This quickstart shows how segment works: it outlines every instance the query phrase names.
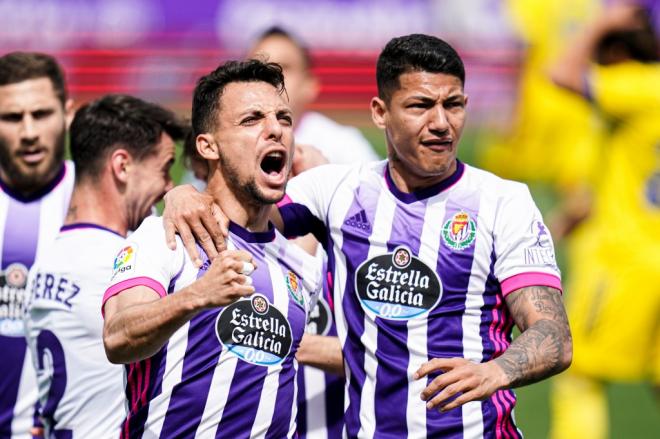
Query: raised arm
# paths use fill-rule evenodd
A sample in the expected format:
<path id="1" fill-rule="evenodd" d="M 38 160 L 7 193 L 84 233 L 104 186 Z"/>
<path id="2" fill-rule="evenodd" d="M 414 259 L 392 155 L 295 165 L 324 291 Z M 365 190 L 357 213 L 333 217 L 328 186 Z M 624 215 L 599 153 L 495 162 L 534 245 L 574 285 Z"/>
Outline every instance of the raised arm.
<path id="1" fill-rule="evenodd" d="M 211 264 L 207 272 L 195 282 L 177 292 L 161 298 L 155 290 L 145 286 L 136 286 L 125 290 L 109 298 L 104 305 L 105 320 L 103 335 L 104 346 L 109 360 L 114 363 L 128 363 L 138 361 L 154 355 L 180 327 L 202 310 L 215 307 L 225 306 L 241 298 L 252 294 L 254 289 L 244 272 L 249 271 L 255 266 L 251 255 L 244 251 L 227 251 L 222 252 Z"/>
<path id="2" fill-rule="evenodd" d="M 447 411 L 473 400 L 484 400 L 498 390 L 517 387 L 536 382 L 558 373 L 568 368 L 572 360 L 572 343 L 569 326 L 560 291 L 551 287 L 539 286 L 530 286 L 511 292 L 505 299 L 507 306 L 521 333 L 500 357 L 484 363 L 474 363 L 462 358 L 434 359 L 424 364 L 415 375 L 415 379 L 420 379 L 435 371 L 445 372 L 433 380 L 421 394 L 421 398 L 426 401 L 429 409 L 439 407 L 441 411 Z M 447 404 L 447 400 L 460 392 L 457 398 Z"/>
<path id="3" fill-rule="evenodd" d="M 604 36 L 613 31 L 638 29 L 644 24 L 641 16 L 642 12 L 639 6 L 631 3 L 621 2 L 608 7 L 596 20 L 588 25 L 567 47 L 564 53 L 550 69 L 550 77 L 557 85 L 583 95 L 588 92 L 585 81 L 593 58 L 599 43 Z"/>

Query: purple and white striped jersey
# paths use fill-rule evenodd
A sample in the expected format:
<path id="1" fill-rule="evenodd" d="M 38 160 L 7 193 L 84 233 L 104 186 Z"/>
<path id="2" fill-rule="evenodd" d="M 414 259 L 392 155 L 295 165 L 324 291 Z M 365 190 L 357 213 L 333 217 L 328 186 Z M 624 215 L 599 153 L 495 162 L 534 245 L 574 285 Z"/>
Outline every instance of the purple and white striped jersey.
<path id="1" fill-rule="evenodd" d="M 314 367 L 300 365 L 298 373 L 298 435 L 300 439 L 330 439 L 341 438 L 344 425 L 344 378 L 321 370 Z M 324 294 L 319 297 L 317 305 L 312 311 L 305 331 L 312 334 L 331 336 L 337 336 L 336 326 L 334 321 L 331 298 L 326 281 L 324 285 Z"/>
<path id="2" fill-rule="evenodd" d="M 128 415 L 122 427 L 122 437 L 138 438 L 143 437 L 260 437 L 273 438 L 294 437 L 296 428 L 296 353 L 311 309 L 315 304 L 322 287 L 321 275 L 317 260 L 289 242 L 271 227 L 268 232 L 252 233 L 232 223 L 229 228 L 228 248 L 245 250 L 251 253 L 258 267 L 251 276 L 256 290 L 255 294 L 225 307 L 201 312 L 178 330 L 161 350 L 149 359 L 128 365 L 126 392 Z M 174 252 L 167 247 L 161 218 L 150 217 L 130 236 L 115 260 L 113 280 L 104 297 L 104 303 L 110 297 L 136 285 L 148 286 L 163 297 L 187 286 L 205 273 L 210 264 L 208 258 L 198 270 L 190 260 L 180 240 Z"/>
<path id="3" fill-rule="evenodd" d="M 37 397 L 36 375 L 25 339 L 23 319 L 27 299 L 26 286 L 28 271 L 35 260 L 57 235 L 65 217 L 69 204 L 74 182 L 74 168 L 72 162 L 66 162 L 57 176 L 47 187 L 27 199 L 15 193 L 0 181 L 0 352 L 4 353 L 0 366 L 0 437 L 30 438 L 29 430 L 33 424 L 34 407 Z"/>
<path id="4" fill-rule="evenodd" d="M 515 396 L 512 390 L 499 391 L 486 401 L 469 403 L 446 414 L 427 410 L 419 395 L 431 379 L 414 381 L 412 375 L 424 362 L 436 357 L 462 357 L 479 363 L 500 356 L 510 343 L 513 323 L 503 300 L 508 293 L 525 286 L 544 285 L 561 288 L 551 237 L 525 185 L 501 179 L 487 172 L 459 163 L 456 172 L 443 182 L 415 193 L 403 193 L 396 188 L 384 161 L 355 167 L 328 165 L 312 169 L 291 180 L 287 189 L 288 199 L 279 206 L 285 222 L 285 236 L 312 231 L 328 250 L 335 317 L 347 367 L 346 435 L 351 438 L 499 437 L 522 437 L 513 420 Z"/>

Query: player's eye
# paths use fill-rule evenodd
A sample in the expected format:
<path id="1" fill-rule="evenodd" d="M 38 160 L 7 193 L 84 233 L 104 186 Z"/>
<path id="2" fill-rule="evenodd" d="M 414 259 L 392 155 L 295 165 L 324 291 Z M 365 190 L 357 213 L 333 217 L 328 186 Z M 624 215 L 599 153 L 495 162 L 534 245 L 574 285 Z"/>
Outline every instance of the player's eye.
<path id="1" fill-rule="evenodd" d="M 21 121 L 23 117 L 22 113 L 5 113 L 0 115 L 0 120 L 5 121 L 3 122 L 17 123 Z"/>
<path id="2" fill-rule="evenodd" d="M 36 119 L 43 119 L 48 117 L 54 113 L 54 110 L 50 109 L 42 109 L 36 111 L 32 113 L 33 118 Z"/>

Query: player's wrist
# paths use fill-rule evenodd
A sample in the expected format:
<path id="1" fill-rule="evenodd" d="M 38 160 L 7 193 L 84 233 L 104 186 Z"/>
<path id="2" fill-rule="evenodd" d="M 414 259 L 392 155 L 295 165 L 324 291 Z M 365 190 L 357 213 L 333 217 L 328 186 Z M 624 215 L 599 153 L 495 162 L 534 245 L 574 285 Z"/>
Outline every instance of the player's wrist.
<path id="1" fill-rule="evenodd" d="M 510 388 L 513 383 L 513 379 L 506 372 L 504 368 L 500 363 L 502 357 L 497 357 L 499 358 L 483 363 L 489 368 L 489 374 L 493 377 L 493 381 L 496 388 L 495 391 L 501 389 Z"/>
<path id="2" fill-rule="evenodd" d="M 200 284 L 202 280 L 197 280 L 177 294 L 183 299 L 181 305 L 185 313 L 195 313 L 212 307 L 209 298 L 202 293 L 205 289 L 204 286 Z"/>

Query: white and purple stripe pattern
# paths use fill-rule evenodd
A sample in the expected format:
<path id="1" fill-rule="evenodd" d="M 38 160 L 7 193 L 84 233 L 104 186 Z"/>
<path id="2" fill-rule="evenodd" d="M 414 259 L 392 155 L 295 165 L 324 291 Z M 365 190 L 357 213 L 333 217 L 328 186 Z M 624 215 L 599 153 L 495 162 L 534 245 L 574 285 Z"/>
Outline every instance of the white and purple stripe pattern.
<path id="1" fill-rule="evenodd" d="M 128 366 L 126 392 L 129 413 L 123 426 L 122 437 L 262 437 L 271 438 L 294 437 L 296 427 L 296 371 L 295 352 L 303 334 L 308 312 L 321 285 L 319 269 L 311 257 L 288 243 L 286 239 L 272 230 L 264 233 L 251 233 L 231 223 L 229 249 L 245 249 L 253 255 L 258 268 L 251 276 L 257 292 L 262 295 L 288 319 L 293 338 L 292 350 L 282 363 L 274 366 L 260 366 L 241 360 L 220 343 L 215 333 L 216 318 L 223 308 L 205 311 L 197 315 L 175 333 L 164 348 L 151 358 Z M 162 286 L 169 282 L 168 294 L 174 294 L 202 275 L 208 267 L 207 260 L 201 270 L 197 270 L 186 255 L 180 242 L 177 251 L 157 257 L 164 244 L 161 219 L 147 221 L 128 241 L 137 243 L 136 270 L 126 279 L 115 279 L 126 288 L 131 287 L 131 278 L 138 279 L 134 285 L 145 284 L 139 278 L 152 273 L 140 271 L 141 261 L 147 260 L 156 265 L 164 259 L 175 260 L 176 264 L 165 261 L 163 265 L 175 267 L 167 279 L 154 280 Z M 305 290 L 305 306 L 298 305 L 292 297 L 285 281 L 290 270 L 296 273 Z M 149 232 L 140 231 L 145 226 Z"/>
<path id="2" fill-rule="evenodd" d="M 22 316 L 25 304 L 25 286 L 14 285 L 7 279 L 18 270 L 28 270 L 39 256 L 43 247 L 55 239 L 64 220 L 73 188 L 74 172 L 72 163 L 66 162 L 54 180 L 39 192 L 27 198 L 15 193 L 0 180 L 0 349 L 4 356 L 0 365 L 0 437 L 29 438 L 29 429 L 33 424 L 34 406 L 37 396 L 35 374 L 23 332 Z"/>
<path id="3" fill-rule="evenodd" d="M 461 357 L 480 362 L 487 361 L 501 354 L 510 345 L 513 322 L 504 303 L 504 296 L 511 290 L 501 287 L 506 280 L 519 276 L 516 286 L 529 286 L 538 280 L 556 288 L 560 284 L 555 266 L 526 266 L 523 256 L 525 248 L 535 243 L 531 225 L 541 218 L 524 187 L 460 163 L 454 175 L 436 186 L 411 194 L 399 192 L 391 179 L 385 162 L 356 168 L 327 166 L 300 176 L 290 182 L 288 191 L 289 203 L 279 206 L 289 235 L 313 230 L 327 246 L 334 288 L 333 293 L 338 334 L 342 343 L 347 369 L 346 435 L 351 438 L 392 437 L 495 437 L 522 437 L 513 420 L 515 397 L 513 391 L 499 391 L 485 402 L 471 402 L 460 409 L 441 414 L 427 409 L 418 396 L 429 380 L 416 382 L 411 377 L 422 363 L 437 357 Z M 355 275 L 359 266 L 377 256 L 390 253 L 402 245 L 439 276 L 442 286 L 441 301 L 428 312 L 412 319 L 390 319 L 365 311 L 356 292 Z M 474 238 L 462 249 L 447 242 L 444 235 L 446 227 L 459 213 L 466 214 L 475 226 Z M 497 260 L 506 253 L 507 261 Z"/>

